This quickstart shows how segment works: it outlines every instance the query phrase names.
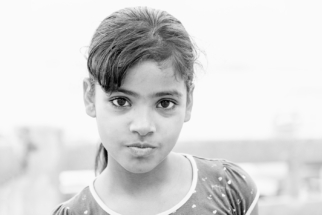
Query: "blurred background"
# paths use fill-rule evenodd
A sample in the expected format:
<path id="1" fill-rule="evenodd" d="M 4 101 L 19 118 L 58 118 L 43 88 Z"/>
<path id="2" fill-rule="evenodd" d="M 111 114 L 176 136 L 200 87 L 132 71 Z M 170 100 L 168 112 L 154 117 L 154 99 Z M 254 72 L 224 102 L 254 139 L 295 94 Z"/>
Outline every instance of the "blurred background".
<path id="1" fill-rule="evenodd" d="M 261 191 L 259 205 L 260 215 L 322 214 L 322 28 L 322 3 L 318 0 L 300 0 L 190 1 L 154 1 L 142 0 L 130 1 L 40 0 L 0 1 L 0 50 L 1 67 L 0 94 L 0 214 L 21 215 L 50 214 L 55 206 L 78 192 L 94 178 L 94 158 L 99 142 L 95 121 L 85 114 L 82 97 L 82 79 L 87 76 L 86 51 L 95 30 L 101 21 L 111 13 L 124 7 L 142 5 L 165 10 L 180 19 L 202 52 L 199 59 L 203 67 L 198 67 L 192 119 L 184 127 L 175 151 L 208 157 L 228 159 L 238 163 L 252 175 Z"/>

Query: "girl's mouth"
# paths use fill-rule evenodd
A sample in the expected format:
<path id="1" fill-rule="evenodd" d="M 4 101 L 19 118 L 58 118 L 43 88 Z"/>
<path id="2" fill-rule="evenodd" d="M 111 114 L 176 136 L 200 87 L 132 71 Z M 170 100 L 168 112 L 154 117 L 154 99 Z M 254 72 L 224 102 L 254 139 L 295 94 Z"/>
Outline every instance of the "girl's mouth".
<path id="1" fill-rule="evenodd" d="M 137 157 L 141 157 L 150 155 L 153 151 L 154 147 L 148 144 L 132 144 L 127 147 L 130 149 L 131 154 Z"/>
<path id="2" fill-rule="evenodd" d="M 129 147 L 144 148 L 154 148 L 156 147 L 152 145 L 147 143 L 135 143 L 127 146 Z"/>

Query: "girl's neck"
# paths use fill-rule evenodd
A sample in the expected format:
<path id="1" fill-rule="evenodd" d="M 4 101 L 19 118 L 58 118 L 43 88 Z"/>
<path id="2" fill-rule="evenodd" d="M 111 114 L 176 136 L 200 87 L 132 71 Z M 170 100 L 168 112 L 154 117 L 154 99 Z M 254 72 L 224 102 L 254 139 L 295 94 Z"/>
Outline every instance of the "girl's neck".
<path id="1" fill-rule="evenodd" d="M 110 169 L 106 168 L 99 177 L 98 176 L 94 184 L 94 187 L 98 195 L 107 207 L 116 212 L 122 214 L 143 214 L 141 215 L 157 214 L 170 209 L 180 202 L 187 194 L 191 188 L 192 180 L 192 167 L 188 159 L 183 156 L 174 153 L 170 153 L 166 160 L 165 160 L 153 170 L 148 173 L 140 174 L 135 174 L 127 172 L 113 170 L 112 166 L 111 164 Z"/>
<path id="2" fill-rule="evenodd" d="M 182 164 L 188 161 L 182 156 L 174 153 L 170 153 L 166 159 L 156 167 L 152 170 L 146 173 L 133 173 L 126 170 L 121 166 L 117 163 L 109 163 L 107 167 L 100 176 L 100 182 L 98 181 L 99 184 L 103 185 L 108 193 L 112 193 L 116 192 L 120 194 L 124 194 L 136 196 L 145 195 L 150 192 L 155 192 L 155 190 L 159 190 L 164 188 L 169 187 L 177 181 L 181 174 L 182 168 Z"/>

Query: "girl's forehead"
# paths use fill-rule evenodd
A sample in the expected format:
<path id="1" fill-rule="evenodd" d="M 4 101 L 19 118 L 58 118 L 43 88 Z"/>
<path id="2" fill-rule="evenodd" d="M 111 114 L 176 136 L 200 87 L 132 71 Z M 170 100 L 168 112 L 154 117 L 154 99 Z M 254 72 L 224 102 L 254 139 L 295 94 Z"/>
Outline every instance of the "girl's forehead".
<path id="1" fill-rule="evenodd" d="M 140 90 L 149 90 L 171 88 L 185 89 L 185 84 L 183 79 L 179 77 L 174 68 L 171 64 L 166 65 L 158 63 L 154 61 L 143 61 L 129 69 L 123 83 L 122 82 L 121 88 L 130 88 Z"/>
<path id="2" fill-rule="evenodd" d="M 156 80 L 157 81 L 166 83 L 170 83 L 174 81 L 179 82 L 183 81 L 183 79 L 179 77 L 176 70 L 175 69 L 171 64 L 165 63 L 160 63 L 153 61 L 144 61 L 137 64 L 128 70 L 128 71 L 123 84 L 125 84 L 128 82 L 137 82 L 142 83 L 148 81 L 152 81 Z"/>

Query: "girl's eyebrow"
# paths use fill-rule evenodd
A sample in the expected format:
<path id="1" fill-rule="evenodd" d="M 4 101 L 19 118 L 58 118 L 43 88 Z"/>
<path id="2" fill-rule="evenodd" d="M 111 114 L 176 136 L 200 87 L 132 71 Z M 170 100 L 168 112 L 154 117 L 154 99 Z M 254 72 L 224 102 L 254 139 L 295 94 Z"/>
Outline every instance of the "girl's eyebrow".
<path id="1" fill-rule="evenodd" d="M 127 95 L 129 95 L 135 97 L 139 97 L 139 94 L 136 93 L 132 91 L 120 88 L 115 91 L 116 92 L 123 93 Z"/>
<path id="2" fill-rule="evenodd" d="M 156 97 L 171 96 L 181 98 L 182 96 L 182 94 L 176 90 L 167 90 L 169 91 L 165 91 L 157 92 L 152 94 L 152 97 Z M 118 92 L 126 94 L 130 96 L 137 97 L 139 97 L 139 94 L 135 92 L 128 90 L 120 88 L 119 89 L 115 91 Z"/>
<path id="3" fill-rule="evenodd" d="M 182 97 L 182 94 L 179 92 L 175 90 L 169 90 L 171 91 L 166 91 L 158 92 L 153 95 L 155 97 L 170 96 L 172 96 L 180 98 Z"/>

